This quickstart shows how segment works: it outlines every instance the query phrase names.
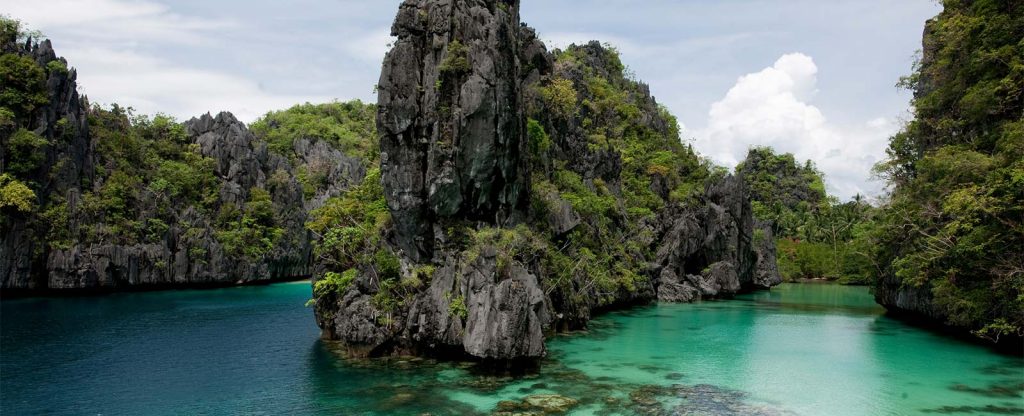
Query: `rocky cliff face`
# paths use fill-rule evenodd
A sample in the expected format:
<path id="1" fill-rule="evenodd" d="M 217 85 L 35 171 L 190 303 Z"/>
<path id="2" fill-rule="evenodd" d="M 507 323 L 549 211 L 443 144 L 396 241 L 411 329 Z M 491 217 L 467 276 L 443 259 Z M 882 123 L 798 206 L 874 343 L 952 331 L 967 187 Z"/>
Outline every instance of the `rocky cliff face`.
<path id="1" fill-rule="evenodd" d="M 596 42 L 549 53 L 532 30 L 519 22 L 517 0 L 406 0 L 401 6 L 392 31 L 399 39 L 385 60 L 379 86 L 378 118 L 384 191 L 392 221 L 373 260 L 357 265 L 350 280 L 317 283 L 316 316 L 325 338 L 342 341 L 355 356 L 374 356 L 399 353 L 455 355 L 502 361 L 543 357 L 545 333 L 582 328 L 600 310 L 656 300 L 691 302 L 779 284 L 770 232 L 754 224 L 749 193 L 741 179 L 715 176 L 680 142 L 675 120 L 656 103 L 646 86 L 626 77 L 617 53 Z M 384 275 L 380 259 L 396 254 L 402 267 L 392 276 Z"/>
<path id="2" fill-rule="evenodd" d="M 42 68 L 61 67 L 65 70 L 49 70 L 44 72 L 43 102 L 33 111 L 15 115 L 21 128 L 48 140 L 46 145 L 35 151 L 39 163 L 20 174 L 38 185 L 35 191 L 38 202 L 43 204 L 55 196 L 75 196 L 81 183 L 91 181 L 94 175 L 93 154 L 94 145 L 89 135 L 87 115 L 88 101 L 77 93 L 77 72 L 73 69 L 67 70 L 67 61 L 56 56 L 49 40 L 36 43 L 30 39 L 21 45 L 12 38 L 0 40 L 3 55 L 26 57 Z M 5 210 L 0 217 L 0 289 L 16 288 L 37 289 L 46 287 L 45 261 L 47 224 L 27 213 Z M 15 157 L 9 144 L 15 131 L 6 127 L 0 130 L 1 135 L 0 174 L 10 172 Z"/>
<path id="3" fill-rule="evenodd" d="M 377 126 L 380 132 L 383 184 L 394 223 L 396 245 L 409 258 L 418 261 L 431 259 L 434 251 L 433 235 L 447 218 L 473 219 L 491 224 L 508 225 L 520 220 L 525 209 L 528 184 L 520 87 L 521 69 L 517 54 L 520 47 L 518 1 L 407 1 L 402 4 L 391 33 L 398 38 L 385 60 L 378 87 L 380 107 Z"/>
<path id="4" fill-rule="evenodd" d="M 287 156 L 268 151 L 267 144 L 229 113 L 201 116 L 184 123 L 165 126 L 171 131 L 181 131 L 180 136 L 144 138 L 148 133 L 132 127 L 127 114 L 90 107 L 77 93 L 76 72 L 54 54 L 49 41 L 14 44 L 9 38 L 2 49 L 6 57 L 29 57 L 46 75 L 42 96 L 48 100 L 16 120 L 13 128 L 4 127 L 0 173 L 29 185 L 34 194 L 33 209 L 27 212 L 0 206 L 0 287 L 5 295 L 30 294 L 42 292 L 229 285 L 308 276 L 312 274 L 312 236 L 306 228 L 308 213 L 366 176 L 366 161 L 350 157 L 315 137 L 296 138 Z M 132 171 L 118 165 L 138 162 L 124 159 L 125 149 L 145 153 L 147 162 L 156 158 L 162 184 L 140 182 L 116 193 L 120 173 Z M 328 185 L 306 196 L 296 174 L 297 166 L 315 166 Z M 13 169 L 20 158 L 15 136 L 38 137 L 27 155 L 40 160 L 29 169 Z M 198 189 L 173 189 L 164 179 L 199 175 Z M 112 208 L 111 197 L 124 201 L 116 213 Z M 252 244 L 267 245 L 256 251 L 249 249 Z M 265 207 L 257 217 L 254 206 Z"/>
<path id="5" fill-rule="evenodd" d="M 656 257 L 658 290 L 658 299 L 663 301 L 688 302 L 701 299 L 733 295 L 743 290 L 766 289 L 783 282 L 775 266 L 775 249 L 770 227 L 760 224 L 755 225 L 749 195 L 744 181 L 738 177 L 729 176 L 707 188 L 702 206 L 677 212 L 665 211 L 657 223 L 666 229 L 662 232 Z"/>
<path id="6" fill-rule="evenodd" d="M 29 287 L 19 286 L 13 280 L 7 287 L 12 289 L 89 290 L 121 288 L 220 285 L 279 279 L 310 275 L 310 239 L 305 228 L 306 213 L 302 206 L 302 190 L 293 177 L 277 186 L 272 193 L 275 215 L 280 221 L 284 235 L 270 253 L 258 259 L 229 253 L 215 235 L 214 217 L 192 206 L 171 207 L 176 220 L 157 241 L 134 244 L 95 242 L 77 242 L 67 249 L 49 250 L 46 256 L 45 268 L 36 272 L 47 277 L 41 286 Z M 291 171 L 288 162 L 281 156 L 267 153 L 266 146 L 257 141 L 241 122 L 228 113 L 222 113 L 214 117 L 207 115 L 186 122 L 190 140 L 198 145 L 202 155 L 214 159 L 216 176 L 223 179 L 220 184 L 218 205 L 241 207 L 249 200 L 251 190 L 268 188 L 268 178 L 276 171 Z M 71 196 L 67 208 L 72 224 L 88 224 L 91 218 L 80 210 L 78 196 Z M 139 221 L 157 217 L 156 207 L 141 210 Z M 80 195 L 82 190 L 71 187 L 71 195 Z"/>

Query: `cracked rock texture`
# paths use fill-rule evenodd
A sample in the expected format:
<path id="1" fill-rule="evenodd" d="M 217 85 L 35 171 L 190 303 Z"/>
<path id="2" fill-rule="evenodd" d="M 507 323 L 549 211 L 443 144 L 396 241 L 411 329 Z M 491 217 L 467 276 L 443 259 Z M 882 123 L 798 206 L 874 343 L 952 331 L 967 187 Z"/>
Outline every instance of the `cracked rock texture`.
<path id="1" fill-rule="evenodd" d="M 574 114 L 556 114 L 537 90 L 555 78 L 569 80 L 578 90 L 577 100 L 596 99 L 586 85 L 592 75 L 622 80 L 623 67 L 608 49 L 596 42 L 573 48 L 575 66 L 559 63 L 530 28 L 519 22 L 519 1 L 495 0 L 405 0 L 401 5 L 391 33 L 398 38 L 383 64 L 378 93 L 378 125 L 384 193 L 392 218 L 382 250 L 397 253 L 406 280 L 418 266 L 429 265 L 434 270 L 422 287 L 401 295 L 396 308 L 378 308 L 379 302 L 392 296 L 366 264 L 351 285 L 317 298 L 315 312 L 324 338 L 341 341 L 354 356 L 376 356 L 392 354 L 446 355 L 504 362 L 543 357 L 545 336 L 551 332 L 584 328 L 591 317 L 603 310 L 654 301 L 690 302 L 708 298 L 729 297 L 739 292 L 767 288 L 780 282 L 770 230 L 754 221 L 749 192 L 741 178 L 730 176 L 711 181 L 692 204 L 669 203 L 672 181 L 652 174 L 651 189 L 667 206 L 655 215 L 635 220 L 621 212 L 608 214 L 616 221 L 638 221 L 635 226 L 619 223 L 591 224 L 559 190 L 531 186 L 538 181 L 551 181 L 553 165 L 579 176 L 583 186 L 621 194 L 624 163 L 619 148 L 595 145 L 586 128 L 593 123 L 605 123 L 604 115 L 581 108 Z M 559 250 L 582 227 L 614 227 L 618 237 L 639 248 L 626 253 L 640 266 L 628 287 L 599 288 L 587 273 L 570 273 L 570 281 L 556 282 L 544 262 L 535 257 L 517 257 L 495 243 L 471 247 L 450 232 L 459 227 L 478 230 L 502 228 L 519 237 L 542 234 L 545 250 Z M 671 138 L 674 121 L 667 118 L 644 84 L 624 79 L 639 115 L 628 121 L 633 127 Z M 550 150 L 531 162 L 526 127 L 529 120 L 543 127 L 550 136 Z"/>
<path id="2" fill-rule="evenodd" d="M 492 0 L 472 0 L 430 1 L 403 1 L 392 29 L 392 35 L 398 38 L 385 59 L 378 87 L 379 111 L 377 124 L 380 132 L 383 184 L 396 231 L 395 238 L 398 247 L 412 260 L 430 260 L 434 255 L 433 229 L 447 218 L 470 218 L 492 224 L 511 225 L 520 220 L 527 204 L 528 174 L 525 163 L 524 121 L 521 103 L 520 27 L 518 1 Z"/>
<path id="3" fill-rule="evenodd" d="M 200 155 L 213 159 L 217 199 L 210 210 L 203 211 L 190 204 L 163 203 L 147 188 L 140 188 L 132 209 L 141 225 L 158 216 L 159 211 L 169 211 L 174 220 L 168 222 L 166 230 L 142 243 L 126 244 L 113 238 L 84 240 L 87 227 L 104 225 L 104 218 L 92 218 L 82 207 L 85 194 L 101 188 L 104 179 L 96 173 L 108 166 L 99 166 L 98 141 L 90 135 L 90 118 L 94 116 L 87 100 L 77 94 L 77 72 L 73 68 L 67 71 L 48 71 L 45 87 L 50 102 L 34 110 L 25 127 L 47 140 L 40 166 L 23 180 L 39 185 L 36 194 L 38 207 L 58 206 L 67 218 L 68 243 L 57 247 L 46 240 L 52 227 L 37 209 L 32 213 L 8 212 L 0 223 L 0 285 L 4 295 L 33 294 L 48 292 L 106 291 L 126 289 L 219 286 L 310 276 L 314 267 L 311 261 L 312 237 L 305 226 L 309 212 L 364 178 L 366 172 L 365 161 L 349 157 L 320 140 L 305 137 L 295 139 L 291 159 L 267 151 L 267 145 L 230 113 L 207 114 L 184 123 L 188 141 L 196 146 Z M 242 208 L 256 187 L 270 191 L 274 219 L 284 233 L 268 254 L 256 258 L 227 252 L 215 235 L 216 214 L 225 207 Z M 30 40 L 22 44 L 4 41 L 2 52 L 30 57 L 43 68 L 58 61 L 66 67 L 67 61 L 56 56 L 49 40 L 34 42 Z M 330 186 L 307 199 L 294 174 L 296 164 L 320 165 Z M 269 183 L 276 173 L 278 183 Z"/>

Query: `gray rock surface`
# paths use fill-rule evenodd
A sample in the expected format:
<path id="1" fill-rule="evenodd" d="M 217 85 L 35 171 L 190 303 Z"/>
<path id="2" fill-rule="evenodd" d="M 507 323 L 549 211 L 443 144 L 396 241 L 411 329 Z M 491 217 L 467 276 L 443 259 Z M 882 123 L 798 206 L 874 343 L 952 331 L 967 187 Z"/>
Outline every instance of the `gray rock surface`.
<path id="1" fill-rule="evenodd" d="M 478 260 L 476 267 L 468 275 L 468 295 L 466 299 L 468 314 L 463 342 L 467 352 L 476 357 L 497 359 L 542 357 L 545 353 L 543 329 L 549 313 L 537 277 L 518 265 L 511 265 L 508 278 L 500 277 L 494 257 L 485 255 Z"/>
<path id="2" fill-rule="evenodd" d="M 93 156 L 94 144 L 90 137 L 88 129 L 88 99 L 79 96 L 77 89 L 77 71 L 71 67 L 67 72 L 47 71 L 46 90 L 50 102 L 35 110 L 26 128 L 45 138 L 59 138 L 43 148 L 42 165 L 27 179 L 42 185 L 36 192 L 38 203 L 43 204 L 54 198 L 74 198 L 81 193 L 77 190 L 82 182 L 91 182 L 95 172 Z M 13 214 L 0 224 L 0 289 L 44 289 L 47 285 L 46 260 L 47 246 L 45 240 L 48 226 L 31 215 Z M 49 40 L 35 43 L 31 39 L 22 44 L 0 40 L 0 48 L 6 53 L 14 53 L 30 57 L 44 68 L 51 62 L 58 61 L 66 65 L 66 60 L 57 57 Z M 0 155 L 0 161 L 5 161 L 7 148 Z M 0 163 L 0 174 L 4 164 Z M 6 138 L 0 142 L 6 143 Z"/>
<path id="3" fill-rule="evenodd" d="M 223 285 L 282 279 L 310 275 L 311 240 L 305 227 L 306 211 L 302 209 L 303 197 L 298 183 L 293 179 L 289 182 L 273 189 L 274 209 L 286 233 L 268 256 L 258 259 L 227 254 L 214 235 L 213 218 L 201 214 L 191 207 L 178 207 L 178 221 L 171 226 L 161 243 L 132 245 L 106 244 L 76 245 L 67 250 L 52 250 L 46 258 L 47 289 L 111 289 L 131 287 L 155 287 Z M 279 169 L 290 173 L 290 165 L 282 156 L 268 153 L 265 144 L 259 141 L 231 113 L 220 113 L 215 117 L 208 114 L 188 121 L 185 125 L 191 140 L 198 145 L 202 155 L 210 157 L 215 161 L 215 174 L 222 179 L 218 203 L 240 207 L 248 200 L 251 188 L 268 188 L 267 178 Z"/>
<path id="4" fill-rule="evenodd" d="M 946 322 L 948 318 L 940 309 L 935 306 L 931 285 L 927 284 L 917 287 L 903 284 L 899 278 L 892 276 L 883 276 L 880 282 L 876 284 L 873 290 L 876 302 L 895 314 L 901 314 L 910 316 L 923 317 L 935 322 Z"/>
<path id="5" fill-rule="evenodd" d="M 756 222 L 754 244 L 757 257 L 755 269 L 755 274 L 753 283 L 756 288 L 767 289 L 782 283 L 782 278 L 778 268 L 775 238 L 772 227 L 768 224 L 760 222 Z"/>
<path id="6" fill-rule="evenodd" d="M 84 241 L 76 230 L 103 222 L 103 218 L 91 218 L 81 209 L 83 194 L 99 188 L 97 145 L 89 132 L 90 107 L 86 99 L 78 96 L 75 69 L 65 72 L 49 70 L 46 85 L 50 103 L 34 111 L 28 128 L 48 140 L 42 165 L 27 180 L 43 185 L 36 192 L 41 208 L 53 202 L 66 202 L 70 240 L 70 247 L 53 248 L 46 240 L 50 226 L 38 213 L 12 215 L 0 221 L 0 288 L 7 294 L 30 294 L 48 291 L 113 290 L 142 287 L 152 288 L 227 285 L 309 276 L 313 267 L 311 263 L 312 237 L 305 227 L 309 211 L 323 205 L 327 199 L 360 182 L 366 173 L 365 162 L 347 156 L 320 139 L 300 138 L 294 141 L 293 160 L 268 151 L 266 143 L 257 138 L 230 113 L 207 114 L 184 123 L 189 140 L 198 146 L 200 155 L 212 158 L 219 188 L 213 212 L 202 212 L 189 205 L 167 206 L 146 189 L 139 189 L 139 201 L 132 207 L 143 224 L 160 211 L 170 211 L 174 221 L 168 221 L 167 232 L 145 243 L 126 244 L 116 241 Z M 241 209 L 255 187 L 268 190 L 271 195 L 276 225 L 285 231 L 270 253 L 259 258 L 227 253 L 216 238 L 214 226 L 219 209 L 231 205 Z M 329 183 L 326 189 L 307 199 L 294 175 L 293 163 L 318 167 Z M 54 54 L 49 40 L 21 45 L 5 44 L 2 51 L 30 56 L 43 67 L 54 61 L 66 62 Z"/>
<path id="7" fill-rule="evenodd" d="M 659 300 L 686 302 L 701 298 L 728 297 L 743 291 L 769 288 L 782 282 L 775 261 L 775 247 L 770 228 L 760 224 L 755 228 L 749 194 L 744 182 L 737 177 L 729 176 L 710 186 L 705 195 L 703 207 L 676 211 L 670 210 L 663 212 L 658 222 L 664 227 L 656 255 Z"/>
<path id="8" fill-rule="evenodd" d="M 536 276 L 522 266 L 512 265 L 505 271 L 499 271 L 496 249 L 486 246 L 476 258 L 452 257 L 435 271 L 428 287 L 412 298 L 407 309 L 401 308 L 386 316 L 371 302 L 378 287 L 369 274 L 363 274 L 359 283 L 350 286 L 343 294 L 332 294 L 316 303 L 316 316 L 325 338 L 343 341 L 349 351 L 358 356 L 370 356 L 379 354 L 390 348 L 393 352 L 432 354 L 444 353 L 465 354 L 482 359 L 538 358 L 545 354 L 543 331 L 551 320 L 550 308 Z"/>
<path id="9" fill-rule="evenodd" d="M 383 184 L 395 227 L 395 241 L 406 256 L 417 261 L 430 260 L 434 255 L 433 226 L 446 218 L 461 217 L 502 225 L 514 224 L 521 216 L 527 205 L 528 173 L 525 164 L 524 120 L 521 103 L 520 29 L 518 1 L 494 0 L 467 0 L 449 1 L 405 0 L 391 30 L 398 39 L 385 59 L 378 87 L 378 130 L 380 134 Z"/>
<path id="10" fill-rule="evenodd" d="M 479 229 L 523 224 L 546 232 L 544 244 L 555 245 L 581 227 L 610 226 L 626 229 L 622 224 L 587 224 L 570 202 L 548 187 L 528 196 L 531 175 L 549 175 L 555 163 L 579 176 L 591 189 L 599 182 L 613 193 L 621 192 L 622 156 L 616 148 L 594 146 L 585 130 L 587 114 L 552 116 L 536 87 L 551 77 L 557 65 L 533 30 L 518 22 L 518 2 L 486 0 L 407 0 L 401 5 L 391 33 L 399 38 L 385 60 L 379 84 L 378 118 L 384 191 L 393 221 L 383 248 L 400 256 L 405 280 L 419 264 L 437 267 L 423 289 L 409 289 L 404 301 L 385 315 L 370 300 L 382 293 L 381 285 L 367 269 L 341 294 L 331 294 L 317 299 L 315 310 L 325 338 L 342 341 L 356 355 L 435 354 L 498 361 L 543 357 L 545 332 L 585 328 L 592 316 L 603 310 L 658 300 L 685 303 L 705 298 L 728 297 L 742 291 L 768 287 L 781 278 L 773 267 L 774 246 L 756 243 L 749 192 L 742 181 L 728 176 L 710 185 L 698 203 L 684 208 L 675 204 L 641 224 L 640 236 L 629 236 L 640 249 L 628 253 L 640 264 L 651 263 L 625 288 L 596 287 L 597 277 L 573 272 L 569 282 L 555 282 L 539 260 L 498 252 L 496 246 L 471 247 L 449 232 L 454 228 Z M 645 85 L 629 89 L 641 114 L 636 125 L 662 136 L 670 136 L 671 127 Z M 527 116 L 541 121 L 553 144 L 543 160 L 527 162 L 524 131 Z M 598 74 L 618 68 L 618 58 L 596 42 L 584 46 L 574 55 Z M 667 181 L 652 180 L 652 189 L 667 201 L 670 189 Z M 558 73 L 578 85 L 585 84 L 587 73 Z M 616 222 L 629 219 L 624 215 L 610 215 Z"/>

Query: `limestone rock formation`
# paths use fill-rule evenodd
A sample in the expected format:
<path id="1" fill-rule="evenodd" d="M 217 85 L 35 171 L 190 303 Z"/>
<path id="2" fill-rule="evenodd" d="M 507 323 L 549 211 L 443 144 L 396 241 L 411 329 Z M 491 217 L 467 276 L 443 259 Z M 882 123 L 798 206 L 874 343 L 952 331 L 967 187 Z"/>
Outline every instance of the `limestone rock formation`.
<path id="1" fill-rule="evenodd" d="M 159 195 L 146 184 L 135 189 L 127 205 L 131 223 L 143 228 L 155 223 L 166 228 L 145 228 L 145 238 L 125 236 L 123 231 L 108 232 L 112 225 L 103 212 L 87 208 L 103 188 L 117 160 L 100 153 L 111 149 L 90 132 L 90 119 L 103 124 L 102 110 L 90 108 L 87 99 L 77 96 L 76 71 L 54 53 L 50 41 L 18 43 L 5 39 L 2 53 L 31 58 L 44 73 L 46 103 L 30 111 L 16 126 L 33 133 L 43 140 L 38 165 L 28 172 L 15 172 L 16 178 L 34 186 L 37 207 L 31 213 L 5 209 L 0 218 L 0 285 L 4 295 L 33 294 L 48 291 L 82 291 L 226 285 L 308 276 L 312 274 L 312 237 L 306 227 L 309 212 L 358 182 L 366 175 L 366 162 L 349 156 L 313 137 L 296 138 L 290 158 L 268 151 L 266 143 L 253 135 L 245 125 L 229 113 L 203 115 L 181 125 L 187 145 L 194 145 L 197 157 L 209 158 L 213 166 L 209 177 L 213 200 L 203 201 L 204 207 Z M 240 218 L 255 189 L 268 192 L 271 213 L 280 235 L 268 252 L 250 256 L 242 250 L 229 251 L 217 233 L 233 226 Z M 321 166 L 327 188 L 307 198 L 294 172 L 296 164 Z M 12 132 L 1 127 L 0 175 L 9 173 L 14 162 L 8 142 Z M 118 129 L 130 122 L 123 113 L 114 127 L 101 125 L 101 129 Z M 120 130 L 107 134 L 109 141 L 132 132 Z M 64 241 L 51 241 L 59 235 Z"/>
<path id="2" fill-rule="evenodd" d="M 88 100 L 77 93 L 77 71 L 72 68 L 65 71 L 47 71 L 45 82 L 45 95 L 49 100 L 33 112 L 26 121 L 24 128 L 44 138 L 61 138 L 44 147 L 40 165 L 27 174 L 27 180 L 42 184 L 36 192 L 37 201 L 44 203 L 54 197 L 74 198 L 79 195 L 78 188 L 83 181 L 91 181 L 95 170 L 93 164 L 93 144 L 88 131 Z M 46 226 L 33 219 L 32 215 L 21 213 L 5 213 L 7 220 L 0 222 L 0 289 L 40 289 L 46 287 L 45 256 L 38 255 L 46 250 Z M 57 57 L 49 40 L 36 43 L 29 39 L 23 44 L 16 43 L 14 39 L 2 39 L 0 47 L 5 54 L 15 54 L 29 57 L 41 67 L 55 64 L 67 68 L 67 61 Z M 0 158 L 0 173 L 5 173 L 11 162 L 7 144 L 11 132 L 0 132 L 3 136 Z"/>
<path id="3" fill-rule="evenodd" d="M 433 255 L 433 228 L 447 217 L 469 218 L 493 224 L 508 225 L 520 219 L 526 206 L 528 183 L 520 87 L 521 67 L 519 62 L 520 34 L 518 1 L 501 0 L 446 1 L 409 0 L 402 3 L 391 33 L 397 40 L 385 59 L 378 87 L 379 108 L 378 128 L 380 132 L 383 183 L 395 226 L 395 237 L 398 247 L 412 260 L 429 260 Z"/>
<path id="4" fill-rule="evenodd" d="M 110 243 L 75 245 L 69 249 L 50 251 L 46 262 L 47 289 L 101 289 L 105 288 L 222 285 L 279 279 L 310 274 L 310 241 L 305 228 L 306 214 L 302 207 L 303 197 L 299 186 L 293 179 L 273 191 L 276 213 L 286 233 L 269 255 L 261 259 L 253 259 L 227 253 L 214 234 L 213 218 L 202 214 L 192 207 L 180 207 L 177 223 L 172 225 L 160 243 L 127 245 Z M 265 145 L 255 139 L 245 126 L 229 113 L 220 113 L 215 117 L 208 114 L 188 121 L 186 126 L 190 139 L 199 146 L 200 153 L 213 159 L 217 176 L 223 179 L 219 192 L 219 203 L 241 207 L 248 200 L 251 188 L 266 188 L 268 179 L 276 171 L 290 171 L 288 161 L 278 155 L 268 153 Z M 76 212 L 75 205 L 71 203 L 69 210 Z M 144 212 L 143 219 L 152 214 Z"/>
<path id="5" fill-rule="evenodd" d="M 519 22 L 517 0 L 406 0 L 400 7 L 391 33 L 399 38 L 385 59 L 378 89 L 378 126 L 384 194 L 391 216 L 376 257 L 398 256 L 401 267 L 396 276 L 380 276 L 376 259 L 357 266 L 351 281 L 324 291 L 316 298 L 315 311 L 324 338 L 341 341 L 353 355 L 423 354 L 468 357 L 497 362 L 542 357 L 546 332 L 585 328 L 592 315 L 607 309 L 659 300 L 688 302 L 769 287 L 781 281 L 774 267 L 774 247 L 756 238 L 749 193 L 743 181 L 731 176 L 715 180 L 701 176 L 702 166 L 682 163 L 652 168 L 649 191 L 622 153 L 628 145 L 646 146 L 663 156 L 698 160 L 679 143 L 675 122 L 656 102 L 645 85 L 627 78 L 615 52 L 596 42 L 549 53 L 534 31 Z M 693 201 L 682 202 L 678 195 L 685 174 L 710 184 Z M 637 192 L 644 193 L 660 211 L 627 210 Z"/>

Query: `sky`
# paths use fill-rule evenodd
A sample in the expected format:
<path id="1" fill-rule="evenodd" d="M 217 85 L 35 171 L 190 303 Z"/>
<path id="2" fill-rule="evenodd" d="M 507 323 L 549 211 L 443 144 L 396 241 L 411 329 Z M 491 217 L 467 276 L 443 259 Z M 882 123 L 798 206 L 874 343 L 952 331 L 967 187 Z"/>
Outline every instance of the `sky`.
<path id="1" fill-rule="evenodd" d="M 536 29 L 551 49 L 596 39 L 618 47 L 624 62 L 679 119 L 685 140 L 718 164 L 733 168 L 752 146 L 769 146 L 803 160 L 812 159 L 824 174 L 829 192 L 844 200 L 858 194 L 879 196 L 885 185 L 871 178 L 870 168 L 883 158 L 888 138 L 909 118 L 909 93 L 894 87 L 900 76 L 910 73 L 925 21 L 942 10 L 936 0 L 522 0 L 522 19 Z M 299 103 L 357 99 L 375 103 L 374 87 L 391 38 L 388 32 L 400 0 L 297 0 L 291 1 L 211 0 L 0 0 L 0 12 L 18 19 L 52 39 L 55 50 L 77 68 L 80 89 L 93 103 L 129 105 L 141 113 L 165 113 L 183 120 L 208 112 L 229 111 L 248 123 L 266 113 Z"/>

